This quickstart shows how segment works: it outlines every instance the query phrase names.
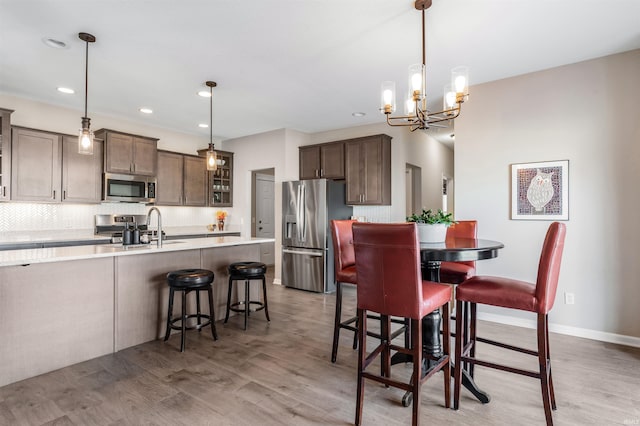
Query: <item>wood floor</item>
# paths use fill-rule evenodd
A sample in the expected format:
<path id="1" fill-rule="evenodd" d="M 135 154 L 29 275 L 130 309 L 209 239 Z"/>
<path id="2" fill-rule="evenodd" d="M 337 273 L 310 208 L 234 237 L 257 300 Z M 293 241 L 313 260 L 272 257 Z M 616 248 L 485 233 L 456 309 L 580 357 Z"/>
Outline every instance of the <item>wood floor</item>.
<path id="1" fill-rule="evenodd" d="M 168 342 L 154 341 L 0 388 L 0 425 L 347 425 L 354 421 L 356 352 L 351 349 L 352 333 L 342 332 L 337 364 L 330 363 L 331 343 L 335 296 L 310 293 L 272 285 L 268 287 L 271 322 L 267 324 L 263 311 L 252 314 L 247 332 L 242 330 L 242 317 L 234 317 L 225 325 L 217 323 L 219 340 L 214 343 L 209 332 L 189 332 L 185 353 L 179 353 L 180 336 L 176 331 Z M 554 378 L 558 407 L 553 419 L 557 425 L 589 425 L 640 424 L 640 349 L 553 334 L 551 338 Z M 459 411 L 444 409 L 442 375 L 437 375 L 423 387 L 421 423 L 435 425 L 543 425 L 544 421 L 539 382 L 534 379 L 476 367 L 476 382 L 493 397 L 489 404 L 481 404 L 464 390 Z M 411 409 L 400 406 L 402 391 L 367 382 L 365 388 L 364 425 L 405 425 L 411 422 Z M 494 337 L 509 335 L 515 343 L 534 347 L 535 331 L 480 321 L 479 335 Z M 513 354 L 481 344 L 477 353 L 513 361 Z M 536 358 L 518 355 L 515 361 L 518 365 L 536 369 Z M 345 291 L 345 313 L 353 309 L 355 296 L 351 288 Z M 393 366 L 392 374 L 407 377 L 411 366 Z"/>

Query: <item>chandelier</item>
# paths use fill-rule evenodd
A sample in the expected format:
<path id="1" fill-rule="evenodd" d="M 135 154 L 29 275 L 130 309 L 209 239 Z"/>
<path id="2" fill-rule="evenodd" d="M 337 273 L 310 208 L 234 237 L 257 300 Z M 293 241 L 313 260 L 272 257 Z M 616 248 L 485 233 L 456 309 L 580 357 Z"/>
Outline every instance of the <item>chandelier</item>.
<path id="1" fill-rule="evenodd" d="M 427 111 L 426 85 L 425 12 L 432 4 L 432 0 L 415 0 L 415 9 L 422 11 L 422 63 L 411 65 L 409 69 L 409 87 L 404 109 L 405 116 L 391 116 L 396 110 L 396 98 L 395 81 L 383 81 L 381 88 L 381 113 L 386 114 L 387 124 L 391 126 L 409 126 L 411 131 L 420 129 L 425 130 L 432 126 L 437 127 L 447 127 L 436 124 L 454 119 L 459 116 L 461 109 L 461 104 L 468 99 L 468 67 L 457 67 L 452 70 L 451 85 L 444 87 L 443 110 L 436 112 Z"/>

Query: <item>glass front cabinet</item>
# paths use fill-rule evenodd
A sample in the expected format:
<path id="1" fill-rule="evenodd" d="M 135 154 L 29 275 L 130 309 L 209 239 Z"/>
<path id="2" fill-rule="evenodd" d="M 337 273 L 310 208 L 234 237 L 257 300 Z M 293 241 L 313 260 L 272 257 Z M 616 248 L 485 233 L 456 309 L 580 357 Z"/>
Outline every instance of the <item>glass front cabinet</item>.
<path id="1" fill-rule="evenodd" d="M 209 177 L 208 181 L 209 191 L 209 206 L 216 207 L 233 207 L 233 153 L 231 152 L 216 150 L 218 168 L 214 171 L 209 171 Z M 207 149 L 198 150 L 198 154 L 202 156 L 206 156 Z"/>

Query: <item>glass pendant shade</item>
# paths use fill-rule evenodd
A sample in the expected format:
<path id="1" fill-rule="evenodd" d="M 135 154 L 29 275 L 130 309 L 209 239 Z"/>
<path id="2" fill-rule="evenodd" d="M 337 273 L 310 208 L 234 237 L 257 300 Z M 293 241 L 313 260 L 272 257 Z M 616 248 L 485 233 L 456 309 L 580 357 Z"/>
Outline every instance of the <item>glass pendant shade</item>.
<path id="1" fill-rule="evenodd" d="M 206 160 L 207 170 L 212 171 L 216 171 L 218 166 L 217 155 L 214 149 L 213 144 L 211 144 L 209 149 L 207 152 Z"/>
<path id="2" fill-rule="evenodd" d="M 391 81 L 384 81 L 381 86 L 381 105 L 380 109 L 381 113 L 386 114 L 390 113 L 395 112 L 396 108 L 396 95 L 395 82 Z"/>
<path id="3" fill-rule="evenodd" d="M 78 153 L 86 155 L 93 155 L 94 138 L 94 134 L 90 127 L 90 119 L 86 117 L 82 117 L 82 127 L 79 131 L 78 140 Z"/>
<path id="4" fill-rule="evenodd" d="M 455 108 L 457 102 L 456 101 L 456 92 L 452 90 L 452 86 L 451 85 L 447 85 L 444 89 L 443 100 L 443 109 L 446 110 L 450 110 L 454 108 Z"/>
<path id="5" fill-rule="evenodd" d="M 420 100 L 424 98 L 425 94 L 426 83 L 426 79 L 425 66 L 422 64 L 414 64 L 409 67 L 408 71 L 409 75 L 409 89 L 412 96 L 414 100 Z"/>
<path id="6" fill-rule="evenodd" d="M 452 69 L 452 83 L 451 81 L 452 88 L 456 93 L 459 96 L 467 97 L 469 93 L 469 76 L 468 67 L 464 66 L 460 66 Z"/>

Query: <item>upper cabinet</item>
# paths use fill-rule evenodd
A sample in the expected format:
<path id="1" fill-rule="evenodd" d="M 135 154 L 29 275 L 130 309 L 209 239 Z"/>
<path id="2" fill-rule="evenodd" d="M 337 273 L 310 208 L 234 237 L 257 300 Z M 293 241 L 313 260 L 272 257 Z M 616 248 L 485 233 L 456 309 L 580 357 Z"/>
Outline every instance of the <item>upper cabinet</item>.
<path id="1" fill-rule="evenodd" d="M 299 147 L 299 173 L 300 179 L 307 179 L 324 178 L 340 180 L 345 178 L 344 147 L 344 143 L 340 141 L 316 145 L 311 145 Z"/>
<path id="2" fill-rule="evenodd" d="M 12 183 L 11 200 L 18 201 L 61 202 L 80 203 L 99 203 L 101 199 L 102 179 L 102 165 L 103 145 L 101 140 L 94 140 L 94 155 L 77 154 L 78 141 L 77 136 L 62 135 L 55 133 L 17 127 L 13 127 L 12 142 Z"/>
<path id="3" fill-rule="evenodd" d="M 61 198 L 61 138 L 58 134 L 16 127 L 12 128 L 12 178 L 11 199 L 17 201 L 36 201 L 59 202 Z"/>
<path id="4" fill-rule="evenodd" d="M 217 156 L 217 171 L 208 171 L 209 201 L 209 206 L 216 207 L 233 207 L 233 153 L 231 152 L 216 150 Z M 206 157 L 207 149 L 202 149 L 197 151 L 200 156 Z"/>
<path id="5" fill-rule="evenodd" d="M 10 197 L 11 161 L 11 137 L 10 116 L 13 111 L 11 110 L 0 108 L 0 201 L 8 201 Z"/>
<path id="6" fill-rule="evenodd" d="M 77 203 L 101 203 L 102 197 L 103 141 L 95 139 L 93 155 L 78 154 L 78 137 L 74 136 L 62 135 L 62 202 Z"/>
<path id="7" fill-rule="evenodd" d="M 345 149 L 346 203 L 350 205 L 391 205 L 391 136 L 381 134 L 344 141 Z"/>
<path id="8" fill-rule="evenodd" d="M 203 206 L 207 206 L 207 181 L 208 177 L 206 167 L 206 162 L 205 158 L 166 151 L 158 151 L 158 164 L 156 205 L 170 205 Z"/>
<path id="9" fill-rule="evenodd" d="M 157 139 L 118 132 L 107 129 L 100 129 L 94 134 L 105 141 L 104 171 L 110 173 L 131 174 L 147 176 L 156 176 L 158 168 L 157 161 Z"/>

